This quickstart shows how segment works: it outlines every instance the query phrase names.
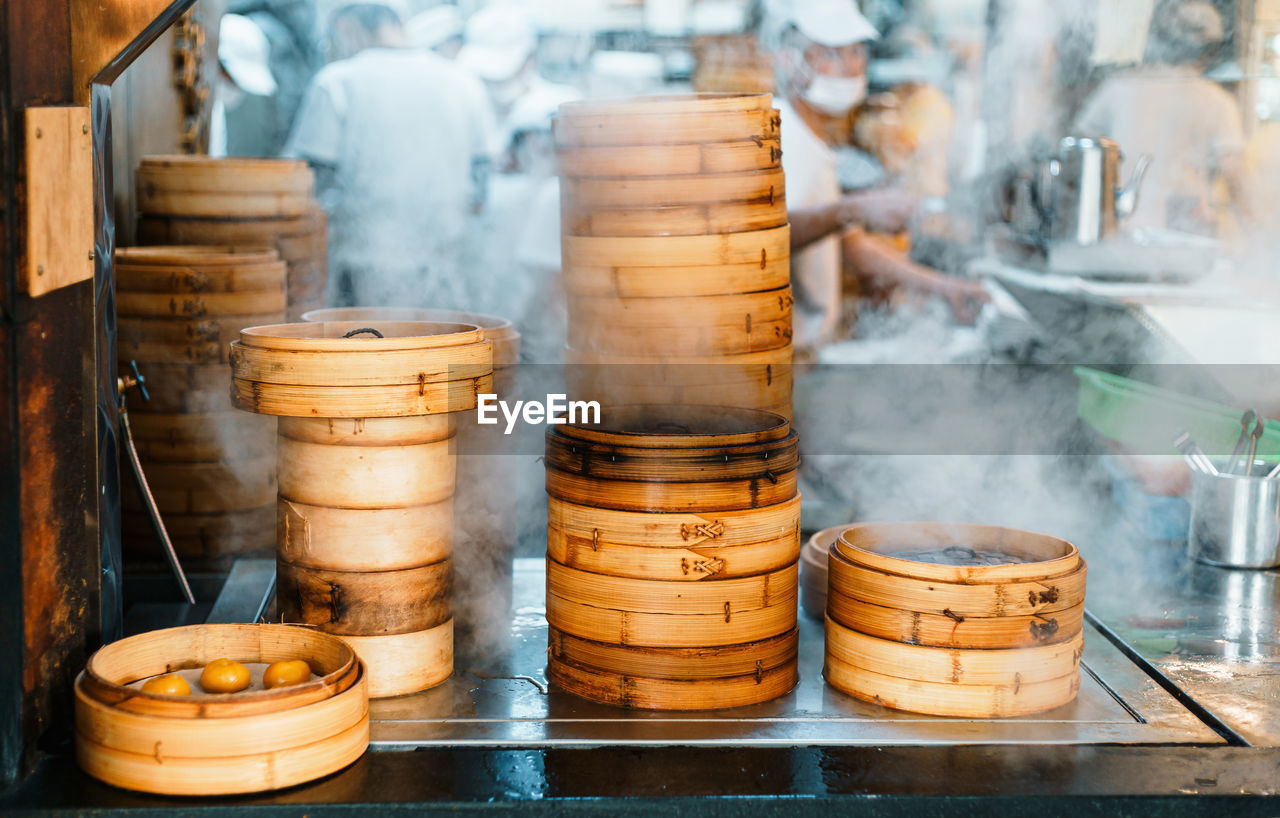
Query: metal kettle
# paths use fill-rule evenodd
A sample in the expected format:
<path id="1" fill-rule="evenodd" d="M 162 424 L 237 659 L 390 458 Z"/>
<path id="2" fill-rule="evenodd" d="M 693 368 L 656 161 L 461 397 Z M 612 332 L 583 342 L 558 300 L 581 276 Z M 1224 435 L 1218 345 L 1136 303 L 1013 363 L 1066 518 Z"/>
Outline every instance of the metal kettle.
<path id="1" fill-rule="evenodd" d="M 1122 154 L 1118 143 L 1105 138 L 1068 136 L 1059 141 L 1057 154 L 1043 161 L 1038 179 L 1033 186 L 1033 198 L 1042 220 L 1045 238 L 1049 243 L 1064 242 L 1082 246 L 1093 245 L 1116 234 L 1118 220 L 1129 216 L 1136 208 L 1140 186 L 1152 157 L 1146 154 L 1140 155 L 1127 183 L 1122 187 L 1118 186 L 1119 167 Z"/>

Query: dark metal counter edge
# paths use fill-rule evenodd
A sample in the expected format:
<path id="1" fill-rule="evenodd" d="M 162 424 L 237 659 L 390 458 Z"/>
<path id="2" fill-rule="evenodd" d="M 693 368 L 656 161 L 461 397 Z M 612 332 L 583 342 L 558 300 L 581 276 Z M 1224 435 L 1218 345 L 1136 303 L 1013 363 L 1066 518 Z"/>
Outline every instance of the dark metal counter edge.
<path id="1" fill-rule="evenodd" d="M 693 815 L 764 815 L 805 809 L 817 815 L 838 812 L 880 816 L 1008 814 L 1009 809 L 1036 810 L 1029 814 L 1118 815 L 1280 815 L 1280 793 L 1280 748 L 1208 746 L 1020 745 L 756 749 L 694 748 L 609 748 L 585 750 L 436 749 L 368 753 L 348 768 L 315 782 L 264 795 L 197 799 L 140 795 L 104 785 L 81 773 L 69 756 L 51 756 L 24 785 L 0 797 L 1 815 L 193 815 L 334 816 L 411 809 L 428 814 L 480 810 L 490 814 L 512 811 L 527 816 L 581 808 L 599 815 L 636 815 L 659 809 Z"/>

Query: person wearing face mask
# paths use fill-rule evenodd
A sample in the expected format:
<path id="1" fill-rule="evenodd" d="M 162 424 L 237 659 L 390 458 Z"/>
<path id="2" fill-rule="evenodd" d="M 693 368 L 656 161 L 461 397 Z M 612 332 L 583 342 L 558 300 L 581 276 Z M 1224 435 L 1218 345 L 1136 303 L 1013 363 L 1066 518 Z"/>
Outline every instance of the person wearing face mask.
<path id="1" fill-rule="evenodd" d="M 320 197 L 329 215 L 330 302 L 336 306 L 396 304 L 470 310 L 467 270 L 461 262 L 465 226 L 483 199 L 495 127 L 479 80 L 447 58 L 410 45 L 403 24 L 394 10 L 380 3 L 358 3 L 338 8 L 332 16 L 330 46 L 336 59 L 318 73 L 307 90 L 285 154 L 306 159 L 316 171 Z"/>
<path id="2" fill-rule="evenodd" d="M 946 298 L 960 318 L 967 318 L 966 304 L 983 298 L 980 289 L 916 264 L 866 235 L 864 231 L 897 232 L 905 228 L 915 200 L 899 190 L 880 189 L 841 195 L 834 145 L 848 143 L 851 114 L 867 97 L 868 43 L 879 35 L 850 0 L 794 0 L 781 10 L 780 33 L 773 55 L 780 93 L 777 105 L 781 112 L 783 165 L 785 171 L 792 250 L 792 281 L 797 307 L 793 314 L 796 346 L 810 351 L 839 337 L 842 300 L 842 270 L 848 266 L 855 277 L 882 289 L 902 287 Z"/>

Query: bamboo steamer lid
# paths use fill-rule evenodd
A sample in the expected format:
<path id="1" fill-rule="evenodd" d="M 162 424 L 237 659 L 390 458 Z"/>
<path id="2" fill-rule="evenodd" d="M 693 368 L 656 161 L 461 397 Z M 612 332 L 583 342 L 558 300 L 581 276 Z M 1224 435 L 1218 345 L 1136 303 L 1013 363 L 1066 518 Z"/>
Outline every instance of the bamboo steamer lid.
<path id="1" fill-rule="evenodd" d="M 232 345 L 232 402 L 238 408 L 260 413 L 299 417 L 350 418 L 397 417 L 474 409 L 479 392 L 492 392 L 491 343 L 483 340 L 482 331 L 473 324 L 385 321 L 370 329 L 359 322 L 296 323 L 247 328 Z M 461 369 L 459 378 L 447 379 L 450 367 Z M 369 370 L 377 372 L 376 382 L 370 382 Z M 374 329 L 383 337 L 370 337 L 368 330 Z M 314 376 L 315 383 L 297 383 Z"/>
<path id="2" fill-rule="evenodd" d="M 566 235 L 604 237 L 643 237 L 698 236 L 757 231 L 782 227 L 788 224 L 785 195 L 779 193 L 768 199 L 695 204 L 612 207 L 592 207 L 561 197 L 562 232 Z"/>
<path id="3" fill-rule="evenodd" d="M 957 684 L 946 682 L 928 682 L 879 674 L 828 656 L 824 668 L 824 677 L 831 686 L 861 700 L 896 709 L 933 715 L 966 718 L 997 718 L 1023 716 L 1054 709 L 1075 700 L 1080 682 L 1078 672 L 1054 679 L 1033 683 L 1003 685 Z"/>
<path id="4" fill-rule="evenodd" d="M 327 633 L 356 636 L 379 636 L 412 633 L 436 627 L 451 619 L 452 566 L 449 560 L 406 569 L 375 571 L 340 571 L 299 566 L 277 559 L 277 601 L 283 621 L 314 626 Z"/>
<path id="5" fill-rule="evenodd" d="M 780 138 L 780 113 L 773 108 L 697 111 L 657 110 L 638 106 L 636 113 L 579 113 L 575 111 L 566 117 L 564 108 L 553 120 L 553 135 L 558 148 L 668 144 L 731 142 L 752 139 L 770 140 Z"/>
<path id="6" fill-rule="evenodd" d="M 772 110 L 772 95 L 768 93 L 703 93 L 691 94 L 643 95 L 613 98 L 599 98 L 575 100 L 562 103 L 557 112 L 558 118 L 567 119 L 578 116 L 591 116 L 702 114 L 724 112 L 763 111 Z"/>
<path id="7" fill-rule="evenodd" d="M 695 449 L 722 448 L 763 443 L 784 439 L 791 434 L 790 423 L 783 418 L 766 412 L 722 406 L 668 407 L 657 405 L 604 407 L 599 424 L 583 425 L 564 425 L 557 430 L 559 434 L 586 442 L 638 448 L 663 449 Z"/>
<path id="8" fill-rule="evenodd" d="M 341 637 L 359 656 L 368 669 L 370 698 L 381 698 L 418 692 L 436 686 L 450 677 L 453 671 L 453 619 L 438 626 L 414 633 L 372 636 L 345 636 Z"/>
<path id="9" fill-rule="evenodd" d="M 795 662 L 742 676 L 695 680 L 654 679 L 632 674 L 618 674 L 582 666 L 552 655 L 548 660 L 547 678 L 559 688 L 586 699 L 624 708 L 685 711 L 720 709 L 745 706 L 772 700 L 789 692 L 799 680 Z"/>
<path id="10" fill-rule="evenodd" d="M 781 168 L 731 173 L 676 176 L 605 178 L 565 178 L 561 184 L 561 196 L 576 207 L 587 209 L 606 207 L 647 207 L 744 201 L 753 202 L 770 202 L 785 195 L 785 179 Z"/>
<path id="11" fill-rule="evenodd" d="M 601 479 L 667 482 L 696 482 L 751 477 L 794 470 L 799 465 L 798 436 L 793 431 L 780 440 L 737 446 L 671 450 L 656 450 L 644 447 L 629 447 L 578 441 L 559 433 L 553 426 L 546 434 L 545 464 L 563 472 Z"/>
<path id="12" fill-rule="evenodd" d="M 302 321 L 351 321 L 360 322 L 384 320 L 403 321 L 453 322 L 479 325 L 483 333 L 484 339 L 493 343 L 494 366 L 503 366 L 519 363 L 520 334 L 509 319 L 489 315 L 440 309 L 429 309 L 394 307 L 347 307 L 312 310 L 302 316 Z"/>
<path id="13" fill-rule="evenodd" d="M 1074 544 L 1052 536 L 986 524 L 914 523 L 874 523 L 846 526 L 833 545 L 844 559 L 853 564 L 890 573 L 954 583 L 981 584 L 1030 581 L 1072 574 L 1082 561 Z M 922 547 L 978 549 L 1011 555 L 1025 561 L 991 565 L 957 565 L 899 558 L 897 554 Z"/>
<path id="14" fill-rule="evenodd" d="M 114 253 L 114 263 L 118 266 L 143 269 L 151 267 L 208 268 L 215 272 L 227 272 L 226 268 L 252 267 L 277 263 L 281 258 L 275 249 L 265 244 L 256 245 L 230 244 L 217 244 L 169 245 L 151 245 L 117 248 Z"/>
<path id="15" fill-rule="evenodd" d="M 265 791 L 303 783 L 343 768 L 364 753 L 368 740 L 367 679 L 353 651 L 335 637 L 286 625 L 233 624 L 191 626 L 144 633 L 109 645 L 96 652 L 75 683 L 76 755 L 79 765 L 91 775 L 113 785 L 146 792 L 176 795 L 216 795 Z M 221 656 L 252 663 L 302 658 L 318 677 L 299 685 L 231 694 L 180 696 L 149 694 L 129 684 L 154 675 L 202 665 Z"/>
<path id="16" fill-rule="evenodd" d="M 623 267 L 629 268 L 672 267 L 680 268 L 727 264 L 759 264 L 762 268 L 770 261 L 790 257 L 790 228 L 784 225 L 773 229 L 707 236 L 601 237 L 564 235 L 561 242 L 564 268 Z M 671 295 L 687 295 L 691 293 L 676 292 Z"/>
<path id="17" fill-rule="evenodd" d="M 832 619 L 848 628 L 884 639 L 929 646 L 966 649 L 1002 649 L 1050 644 L 1067 640 L 1081 632 L 1083 625 L 1083 604 L 1057 612 L 987 617 L 963 617 L 958 615 L 932 614 L 870 604 L 838 594 L 828 593 L 827 612 Z"/>
<path id="18" fill-rule="evenodd" d="M 453 498 L 426 505 L 392 508 L 359 509 L 310 505 L 280 497 L 277 508 L 277 550 L 280 558 L 295 565 L 339 571 L 392 571 L 440 561 L 449 558 L 453 549 Z"/>
<path id="19" fill-rule="evenodd" d="M 870 636 L 842 626 L 828 617 L 826 621 L 826 654 L 830 658 L 884 675 L 914 680 L 955 684 L 1016 685 L 1043 682 L 1069 675 L 1078 670 L 1083 648 L 1083 634 L 1079 633 L 1067 640 L 1042 646 L 1002 649 L 968 650 L 915 645 Z"/>
<path id="20" fill-rule="evenodd" d="M 1070 574 L 1031 581 L 965 584 L 891 574 L 855 565 L 845 558 L 838 541 L 832 547 L 829 560 L 829 597 L 839 595 L 876 605 L 956 618 L 1018 616 L 1053 613 L 1074 607 L 1084 602 L 1086 567 L 1082 560 Z"/>
<path id="21" fill-rule="evenodd" d="M 781 168 L 781 143 L 778 139 L 762 140 L 745 139 L 738 141 L 675 145 L 647 145 L 616 147 L 575 147 L 558 151 L 559 172 L 565 177 L 620 178 L 735 173 Z"/>

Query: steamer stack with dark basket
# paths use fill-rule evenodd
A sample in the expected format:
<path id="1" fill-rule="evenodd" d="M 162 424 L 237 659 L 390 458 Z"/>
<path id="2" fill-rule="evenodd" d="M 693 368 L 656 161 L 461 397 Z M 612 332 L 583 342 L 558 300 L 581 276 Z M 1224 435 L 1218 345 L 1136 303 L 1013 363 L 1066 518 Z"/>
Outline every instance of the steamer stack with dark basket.
<path id="1" fill-rule="evenodd" d="M 787 693 L 797 681 L 797 561 L 800 551 L 797 438 L 785 417 L 755 410 L 680 405 L 606 408 L 599 424 L 551 426 L 546 439 L 546 481 L 549 504 L 546 608 L 549 627 L 548 679 L 561 688 L 599 702 L 630 708 L 693 710 L 732 707 L 763 702 Z"/>
<path id="2" fill-rule="evenodd" d="M 274 419 L 235 412 L 228 395 L 228 341 L 244 326 L 281 322 L 286 311 L 286 266 L 270 247 L 176 246 L 121 248 L 115 254 L 118 357 L 123 372 L 134 362 L 145 381 L 150 401 L 129 398 L 132 435 L 152 493 L 175 548 L 191 569 L 225 569 L 238 555 L 271 553 L 275 490 Z M 123 538 L 130 559 L 160 558 L 158 542 L 142 503 L 130 481 L 123 494 Z"/>
<path id="3" fill-rule="evenodd" d="M 979 718 L 1018 716 L 1052 709 L 1074 700 L 1079 687 L 1086 566 L 1073 544 L 1050 536 L 994 526 L 929 523 L 886 523 L 849 526 L 830 545 L 824 674 L 829 685 L 860 699 L 899 709 L 944 716 Z"/>
<path id="4" fill-rule="evenodd" d="M 562 104 L 553 125 L 561 175 L 563 285 L 567 294 L 569 383 L 576 396 L 611 403 L 727 404 L 791 414 L 791 293 L 789 285 L 789 236 L 779 136 L 780 120 L 770 95 L 707 94 Z"/>
<path id="5" fill-rule="evenodd" d="M 452 574 L 455 412 L 475 409 L 477 393 L 492 392 L 493 345 L 474 324 L 380 321 L 285 324 L 244 329 L 232 348 L 232 400 L 237 408 L 278 417 L 277 605 L 284 621 L 309 625 L 344 639 L 367 665 L 371 698 L 417 692 L 440 683 L 453 672 Z"/>
<path id="6" fill-rule="evenodd" d="M 208 244 L 268 246 L 275 248 L 288 267 L 288 321 L 298 321 L 303 312 L 324 306 L 327 275 L 327 218 L 313 197 L 314 175 L 305 162 L 297 160 L 187 156 L 155 156 L 143 158 L 136 172 L 137 236 L 138 244 Z"/>

